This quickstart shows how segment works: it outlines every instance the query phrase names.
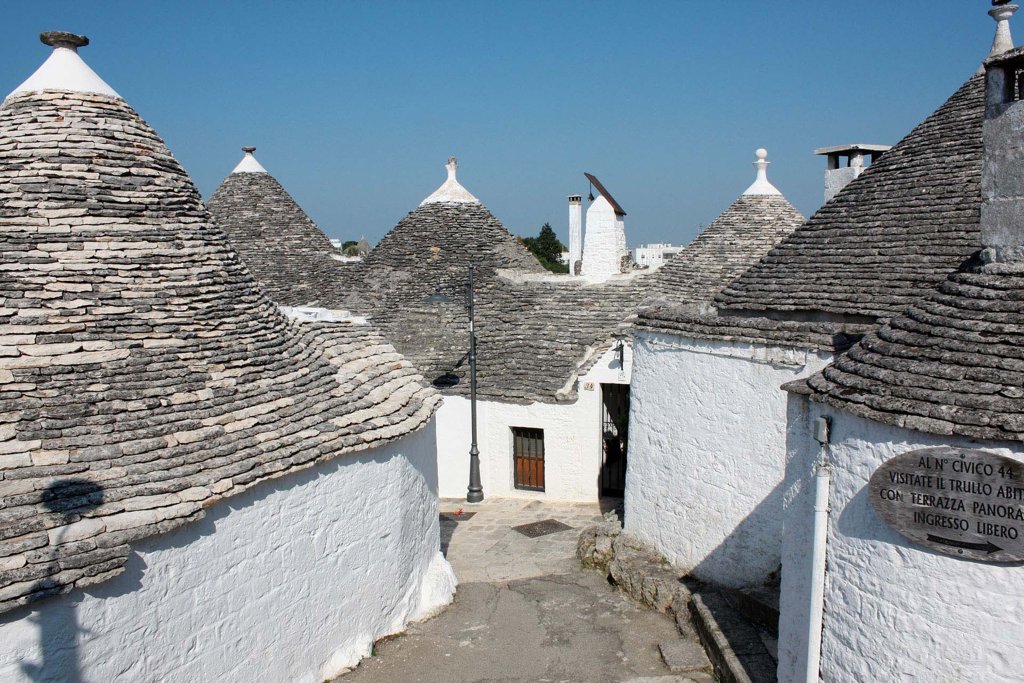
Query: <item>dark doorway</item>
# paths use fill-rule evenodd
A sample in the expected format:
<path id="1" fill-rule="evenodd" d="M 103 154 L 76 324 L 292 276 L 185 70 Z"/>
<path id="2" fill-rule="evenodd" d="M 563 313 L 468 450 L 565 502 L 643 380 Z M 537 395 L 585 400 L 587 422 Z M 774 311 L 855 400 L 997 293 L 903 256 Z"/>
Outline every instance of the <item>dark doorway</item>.
<path id="1" fill-rule="evenodd" d="M 624 497 L 626 471 L 630 396 L 628 384 L 601 384 L 603 411 L 602 425 L 603 457 L 600 480 L 601 496 Z"/>
<path id="2" fill-rule="evenodd" d="M 545 491 L 544 466 L 544 434 L 543 429 L 512 427 L 513 441 L 514 473 L 514 485 L 516 489 L 539 491 Z"/>

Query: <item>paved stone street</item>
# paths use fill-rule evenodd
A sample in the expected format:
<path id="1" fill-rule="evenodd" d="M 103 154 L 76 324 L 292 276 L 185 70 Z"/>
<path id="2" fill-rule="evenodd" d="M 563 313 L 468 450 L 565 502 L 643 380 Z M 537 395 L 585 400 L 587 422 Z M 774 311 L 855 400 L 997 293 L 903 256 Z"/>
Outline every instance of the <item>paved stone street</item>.
<path id="1" fill-rule="evenodd" d="M 454 501 L 442 501 L 442 511 L 460 522 L 442 521 L 442 544 L 461 582 L 454 603 L 444 613 L 424 623 L 411 625 L 407 633 L 379 644 L 374 656 L 365 660 L 357 670 L 337 680 L 341 683 L 400 683 L 407 682 L 440 683 L 513 682 L 540 681 L 666 683 L 686 680 L 671 674 L 659 655 L 658 643 L 680 639 L 672 620 L 630 600 L 607 582 L 601 573 L 581 570 L 575 558 L 576 541 L 580 528 L 602 518 L 597 504 L 556 504 L 510 499 L 499 499 L 472 506 Z M 511 527 L 552 518 L 574 528 L 530 539 Z M 452 514 L 460 511 L 477 513 L 470 518 Z"/>

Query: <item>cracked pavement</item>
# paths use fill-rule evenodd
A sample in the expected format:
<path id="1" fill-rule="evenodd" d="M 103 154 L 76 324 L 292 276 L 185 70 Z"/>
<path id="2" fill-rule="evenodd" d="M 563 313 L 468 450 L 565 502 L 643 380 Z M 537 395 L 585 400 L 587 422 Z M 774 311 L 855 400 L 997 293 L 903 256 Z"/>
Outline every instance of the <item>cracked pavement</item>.
<path id="1" fill-rule="evenodd" d="M 573 682 L 614 683 L 651 680 L 666 683 L 685 680 L 670 674 L 659 653 L 658 642 L 680 638 L 672 620 L 629 599 L 597 572 L 583 570 L 575 559 L 576 538 L 583 525 L 600 520 L 601 511 L 596 504 L 559 504 L 500 498 L 473 506 L 442 500 L 442 511 L 466 510 L 478 513 L 470 520 L 442 523 L 442 544 L 461 582 L 453 605 L 430 621 L 411 625 L 405 633 L 377 644 L 374 656 L 364 660 L 356 670 L 338 679 L 338 683 L 370 682 L 451 683 Z M 573 529 L 530 539 L 510 527 L 550 518 L 569 524 Z"/>

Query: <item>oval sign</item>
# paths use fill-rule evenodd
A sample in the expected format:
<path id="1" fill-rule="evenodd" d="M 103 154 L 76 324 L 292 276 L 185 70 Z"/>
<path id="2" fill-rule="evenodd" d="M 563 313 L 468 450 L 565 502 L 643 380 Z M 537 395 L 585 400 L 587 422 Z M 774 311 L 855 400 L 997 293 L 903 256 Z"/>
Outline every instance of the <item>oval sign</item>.
<path id="1" fill-rule="evenodd" d="M 940 447 L 911 451 L 890 459 L 873 473 L 867 486 L 872 505 L 885 522 L 911 541 L 948 555 L 990 562 L 1014 562 L 1024 560 L 1024 463 L 986 451 L 960 448 Z"/>

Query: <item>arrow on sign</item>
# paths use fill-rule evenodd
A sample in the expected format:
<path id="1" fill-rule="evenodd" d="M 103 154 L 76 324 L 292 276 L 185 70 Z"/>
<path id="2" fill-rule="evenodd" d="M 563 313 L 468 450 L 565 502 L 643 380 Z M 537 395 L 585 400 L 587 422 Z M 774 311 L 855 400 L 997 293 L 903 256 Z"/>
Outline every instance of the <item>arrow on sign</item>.
<path id="1" fill-rule="evenodd" d="M 1003 549 L 995 545 L 989 541 L 982 543 L 976 543 L 963 541 L 936 536 L 928 534 L 927 539 L 928 541 L 954 547 L 982 551 L 989 554 Z"/>

